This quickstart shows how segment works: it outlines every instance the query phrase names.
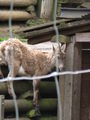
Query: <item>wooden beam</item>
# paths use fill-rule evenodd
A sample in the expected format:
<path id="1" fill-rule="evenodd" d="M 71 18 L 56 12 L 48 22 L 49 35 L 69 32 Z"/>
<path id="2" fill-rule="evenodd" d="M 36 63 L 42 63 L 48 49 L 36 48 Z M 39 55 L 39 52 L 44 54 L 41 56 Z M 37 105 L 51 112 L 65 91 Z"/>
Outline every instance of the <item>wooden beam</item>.
<path id="1" fill-rule="evenodd" d="M 53 9 L 53 7 L 54 1 L 52 0 L 42 0 L 41 9 L 41 13 L 40 17 L 43 18 L 47 19 L 51 19 L 52 15 L 53 11 L 52 13 Z"/>
<path id="2" fill-rule="evenodd" d="M 76 33 L 76 42 L 90 42 L 90 32 L 86 32 L 88 33 Z"/>
<path id="3" fill-rule="evenodd" d="M 4 120 L 4 95 L 0 95 L 0 120 Z"/>
<path id="4" fill-rule="evenodd" d="M 80 90 L 81 80 L 81 76 L 79 75 L 66 75 L 65 78 L 65 87 L 64 102 L 64 120 L 80 120 Z M 66 61 L 66 71 L 69 71 L 80 70 L 81 66 L 81 48 L 79 43 L 75 43 L 75 36 L 71 38 L 73 42 L 69 44 L 67 48 Z"/>
<path id="5" fill-rule="evenodd" d="M 26 32 L 31 32 L 37 30 L 44 29 L 49 27 L 53 27 L 54 23 L 54 21 L 52 21 L 42 24 L 30 27 L 26 27 L 20 30 L 15 31 L 15 33 Z M 64 21 L 60 20 L 57 20 L 56 23 L 57 27 L 58 26 Z M 66 22 L 65 20 L 64 22 Z"/>

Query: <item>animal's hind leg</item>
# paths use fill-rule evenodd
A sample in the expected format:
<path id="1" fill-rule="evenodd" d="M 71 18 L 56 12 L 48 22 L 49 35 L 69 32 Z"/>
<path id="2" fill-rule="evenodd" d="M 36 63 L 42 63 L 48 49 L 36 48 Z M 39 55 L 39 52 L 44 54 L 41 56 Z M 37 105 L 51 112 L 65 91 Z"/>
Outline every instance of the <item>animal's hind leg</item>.
<path id="1" fill-rule="evenodd" d="M 34 92 L 33 100 L 33 104 L 35 108 L 35 109 L 39 109 L 39 103 L 38 101 L 39 97 L 38 99 L 39 95 L 39 90 L 40 84 L 40 80 L 33 80 L 33 94 Z"/>

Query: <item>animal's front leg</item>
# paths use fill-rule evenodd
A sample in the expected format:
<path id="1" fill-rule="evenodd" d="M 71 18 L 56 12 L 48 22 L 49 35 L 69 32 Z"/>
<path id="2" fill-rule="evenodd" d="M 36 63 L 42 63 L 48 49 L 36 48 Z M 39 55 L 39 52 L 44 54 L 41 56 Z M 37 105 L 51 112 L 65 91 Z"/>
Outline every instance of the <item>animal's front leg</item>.
<path id="1" fill-rule="evenodd" d="M 38 98 L 39 96 L 39 92 L 40 80 L 33 80 L 33 92 L 34 94 L 33 99 L 33 103 L 35 107 L 35 109 L 38 109 L 39 108 L 39 104 L 38 100 L 40 98 Z"/>
<path id="2" fill-rule="evenodd" d="M 11 97 L 12 95 L 13 83 L 13 81 L 10 81 L 13 76 L 12 76 L 11 72 L 9 72 L 8 77 L 9 78 L 7 82 L 8 92 Z"/>
<path id="3" fill-rule="evenodd" d="M 18 72 L 20 65 L 20 61 L 14 60 L 15 61 L 13 67 L 14 68 L 13 71 L 10 65 L 9 67 L 9 71 L 8 78 L 11 79 L 11 78 L 16 76 Z M 8 86 L 8 91 L 10 95 L 11 97 L 12 95 L 13 90 L 14 92 L 13 87 L 13 81 L 8 80 L 7 84 Z"/>

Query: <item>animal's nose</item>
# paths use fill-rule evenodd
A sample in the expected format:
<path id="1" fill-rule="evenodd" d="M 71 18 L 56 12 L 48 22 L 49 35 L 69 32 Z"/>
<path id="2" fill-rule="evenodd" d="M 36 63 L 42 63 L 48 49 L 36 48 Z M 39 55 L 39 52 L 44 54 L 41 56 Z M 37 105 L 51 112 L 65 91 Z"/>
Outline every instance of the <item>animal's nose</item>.
<path id="1" fill-rule="evenodd" d="M 59 67 L 60 71 L 62 71 L 64 67 L 65 66 L 61 65 Z"/>

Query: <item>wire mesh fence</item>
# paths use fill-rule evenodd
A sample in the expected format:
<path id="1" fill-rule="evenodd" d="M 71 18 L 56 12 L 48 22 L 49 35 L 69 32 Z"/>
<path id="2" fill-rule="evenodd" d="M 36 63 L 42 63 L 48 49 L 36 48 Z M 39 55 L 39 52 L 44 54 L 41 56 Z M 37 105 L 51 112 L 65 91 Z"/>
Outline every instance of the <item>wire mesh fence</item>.
<path id="1" fill-rule="evenodd" d="M 11 77 L 8 77 L 0 80 L 0 82 L 6 82 L 6 81 L 10 82 L 11 89 L 12 91 L 12 95 L 14 102 L 16 116 L 16 120 L 19 120 L 19 112 L 17 104 L 16 97 L 13 86 L 12 81 L 23 80 L 21 79 L 28 80 L 33 80 L 38 79 L 36 80 L 41 79 L 53 77 L 55 78 L 56 87 L 57 91 L 58 105 L 58 110 L 60 114 L 59 115 L 59 120 L 62 120 L 62 107 L 61 98 L 60 87 L 58 81 L 58 76 L 67 75 L 76 75 L 81 74 L 90 73 L 90 69 L 86 70 L 82 70 L 78 71 L 79 70 L 75 71 L 69 71 L 59 72 L 58 65 L 59 67 L 58 59 L 56 56 L 56 71 L 51 73 L 47 75 L 40 76 L 26 77 L 15 77 L 14 74 L 14 54 L 13 45 L 12 43 L 11 56 L 11 65 L 10 67 L 12 68 L 10 68 L 12 72 L 11 75 Z M 14 1 L 13 3 L 14 0 L 11 0 L 10 9 L 11 13 L 9 19 L 9 38 L 10 36 L 11 40 L 13 40 L 12 37 L 13 39 L 12 24 L 12 14 L 11 16 L 13 9 L 14 5 Z M 53 24 L 56 34 L 56 43 L 59 44 L 59 39 L 58 41 L 59 34 L 58 29 L 56 25 L 56 18 L 57 4 L 57 0 L 55 0 L 54 9 L 54 20 L 53 18 L 54 22 L 54 26 Z"/>

